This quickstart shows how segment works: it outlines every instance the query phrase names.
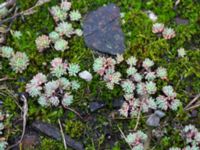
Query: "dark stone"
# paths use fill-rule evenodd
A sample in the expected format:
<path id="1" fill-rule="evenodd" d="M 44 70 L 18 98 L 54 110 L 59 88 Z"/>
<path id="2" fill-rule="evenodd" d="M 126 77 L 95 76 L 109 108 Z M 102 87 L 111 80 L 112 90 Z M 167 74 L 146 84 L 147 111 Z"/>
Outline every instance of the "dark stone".
<path id="1" fill-rule="evenodd" d="M 120 15 L 120 11 L 118 7 L 114 4 L 110 4 L 99 8 L 95 11 L 89 12 L 85 17 L 83 23 L 83 33 L 85 42 L 88 47 L 92 49 L 100 52 L 107 53 L 112 55 L 116 55 L 117 53 L 121 54 L 124 52 L 125 48 L 124 39 L 124 35 L 121 29 L 119 21 Z"/>
<path id="2" fill-rule="evenodd" d="M 147 120 L 146 123 L 148 126 L 156 127 L 160 125 L 160 123 L 159 125 L 160 119 L 157 115 L 153 114 L 151 115 L 150 116 Z"/>
<path id="3" fill-rule="evenodd" d="M 59 129 L 54 126 L 50 124 L 38 121 L 36 121 L 32 123 L 32 126 L 35 130 L 40 132 L 54 139 L 61 141 L 62 139 L 62 137 Z M 72 139 L 67 135 L 65 135 L 65 140 L 67 145 L 76 150 L 84 150 L 84 148 L 82 144 Z"/>
<path id="4" fill-rule="evenodd" d="M 156 115 L 160 118 L 162 118 L 166 115 L 165 114 L 163 111 L 157 110 L 153 113 Z"/>
<path id="5" fill-rule="evenodd" d="M 186 25 L 190 22 L 189 21 L 188 19 L 184 19 L 179 17 L 176 17 L 175 20 L 176 24 L 180 25 L 178 24 Z"/>
<path id="6" fill-rule="evenodd" d="M 20 149 L 27 150 L 32 150 L 37 148 L 40 147 L 40 137 L 38 133 L 33 130 L 28 126 L 26 129 L 26 131 L 24 135 L 20 145 L 22 146 L 16 145 L 15 146 L 10 149 L 12 150 L 22 150 Z M 14 145 L 14 144 L 18 143 L 21 138 L 21 135 L 13 135 L 8 141 L 8 142 L 10 145 Z"/>
<path id="7" fill-rule="evenodd" d="M 29 134 L 25 134 L 22 141 L 22 145 L 23 149 L 32 149 L 38 147 L 40 143 L 40 139 L 39 135 L 38 135 L 35 133 L 27 133 Z"/>
<path id="8" fill-rule="evenodd" d="M 91 102 L 89 105 L 90 111 L 93 112 L 98 110 L 104 107 L 106 105 L 102 102 Z"/>
<path id="9" fill-rule="evenodd" d="M 146 123 L 148 126 L 157 127 L 160 125 L 160 119 L 165 116 L 165 113 L 159 110 L 157 110 L 152 114 L 150 115 L 146 122 Z"/>
<path id="10" fill-rule="evenodd" d="M 196 110 L 192 110 L 190 114 L 190 117 L 195 118 L 198 116 L 198 111 Z"/>
<path id="11" fill-rule="evenodd" d="M 113 107 L 119 109 L 117 108 L 121 108 L 121 107 L 124 102 L 124 98 L 122 97 L 119 98 L 114 100 L 113 103 Z"/>

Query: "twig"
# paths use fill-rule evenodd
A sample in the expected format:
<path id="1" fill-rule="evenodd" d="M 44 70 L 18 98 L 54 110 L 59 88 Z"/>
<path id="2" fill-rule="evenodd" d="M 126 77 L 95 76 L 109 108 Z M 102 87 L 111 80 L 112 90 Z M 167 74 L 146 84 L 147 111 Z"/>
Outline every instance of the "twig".
<path id="1" fill-rule="evenodd" d="M 134 131 L 136 131 L 138 127 L 140 119 L 141 113 L 141 105 L 139 111 L 136 124 L 134 128 Z"/>
<path id="2" fill-rule="evenodd" d="M 63 134 L 63 129 L 61 124 L 60 119 L 58 119 L 58 123 L 59 123 L 60 130 L 62 137 L 65 150 L 67 150 L 67 146 L 64 133 Z"/>
<path id="3" fill-rule="evenodd" d="M 200 107 L 200 102 L 190 107 L 185 109 L 186 110 L 188 111 L 194 109 L 198 107 Z"/>
<path id="4" fill-rule="evenodd" d="M 125 135 L 119 126 L 117 126 L 121 134 L 125 141 L 126 141 L 126 136 Z M 131 145 L 127 142 L 125 142 L 129 145 L 130 149 L 132 149 Z"/>
<path id="5" fill-rule="evenodd" d="M 144 150 L 149 150 L 151 140 L 152 134 L 151 136 L 152 130 L 153 129 L 149 127 L 147 133 L 148 131 L 147 135 L 148 137 L 144 144 Z"/>
<path id="6" fill-rule="evenodd" d="M 112 118 L 112 120 L 130 120 L 134 118 L 139 118 L 137 117 L 127 117 L 129 118 L 117 117 L 119 118 L 115 117 L 117 118 Z M 139 117 L 142 118 L 147 118 L 149 116 L 142 116 L 144 117 Z"/>
<path id="7" fill-rule="evenodd" d="M 22 108 L 17 101 L 17 99 L 13 92 L 9 90 L 6 86 L 2 85 L 0 87 L 0 95 L 4 96 L 4 97 L 8 96 L 12 97 L 14 101 L 21 111 L 22 111 Z"/>
<path id="8" fill-rule="evenodd" d="M 38 2 L 32 7 L 24 11 L 22 11 L 16 14 L 9 18 L 3 19 L 5 20 L 0 21 L 0 26 L 5 23 L 8 22 L 9 22 L 15 19 L 20 16 L 25 15 L 29 15 L 34 13 L 35 12 L 34 9 L 44 4 L 45 3 L 49 2 L 51 0 L 38 0 Z"/>
<path id="9" fill-rule="evenodd" d="M 79 113 L 75 110 L 69 107 L 65 107 L 64 105 L 64 108 L 73 112 L 83 120 L 85 119 L 80 115 L 80 113 Z"/>
<path id="10" fill-rule="evenodd" d="M 180 2 L 180 0 L 178 0 L 175 2 L 175 6 L 177 6 Z"/>
<path id="11" fill-rule="evenodd" d="M 8 7 L 15 4 L 16 2 L 16 0 L 7 0 L 7 1 L 0 4 L 0 9 L 5 8 L 3 7 Z"/>
<path id="12" fill-rule="evenodd" d="M 23 14 L 19 13 L 17 14 L 12 16 L 12 17 L 4 19 L 5 20 L 0 21 L 0 26 L 3 26 L 1 25 L 7 22 L 9 22 L 22 15 Z"/>
<path id="13" fill-rule="evenodd" d="M 15 144 L 8 147 L 7 150 L 12 149 L 14 147 L 15 147 L 21 143 L 23 139 L 25 132 L 27 121 L 28 109 L 28 105 L 26 97 L 25 97 L 23 94 L 21 98 L 24 103 L 23 108 L 22 114 L 23 120 L 23 125 L 22 134 L 20 140 L 16 143 Z"/>
<path id="14" fill-rule="evenodd" d="M 193 100 L 189 102 L 189 104 L 183 109 L 187 110 L 190 106 L 191 108 L 191 105 L 195 103 L 200 97 L 200 93 L 198 94 L 197 94 Z"/>
<path id="15" fill-rule="evenodd" d="M 7 1 L 0 4 L 0 9 L 5 8 L 3 7 L 8 7 L 15 4 L 16 2 L 16 0 L 7 0 Z"/>
<path id="16" fill-rule="evenodd" d="M 2 78 L 1 77 L 0 82 L 8 80 L 12 80 L 16 78 L 8 78 L 7 76 Z"/>
<path id="17" fill-rule="evenodd" d="M 136 131 L 138 127 L 141 115 L 141 111 L 143 102 L 146 96 L 147 95 L 143 96 L 142 95 L 142 100 L 139 108 L 139 112 L 137 117 L 137 121 L 135 127 L 134 126 L 134 131 Z"/>
<path id="18" fill-rule="evenodd" d="M 6 33 L 9 32 L 13 23 L 13 20 L 12 20 L 9 25 L 7 29 L 6 28 Z M 16 15 L 18 10 L 18 8 L 16 6 L 14 13 L 14 15 Z"/>

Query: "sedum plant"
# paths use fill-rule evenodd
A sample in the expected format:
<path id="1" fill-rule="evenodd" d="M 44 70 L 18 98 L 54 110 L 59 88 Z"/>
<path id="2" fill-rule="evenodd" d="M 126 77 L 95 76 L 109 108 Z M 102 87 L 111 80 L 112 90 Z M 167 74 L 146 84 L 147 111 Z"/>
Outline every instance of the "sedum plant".
<path id="1" fill-rule="evenodd" d="M 125 101 L 123 104 L 121 109 L 119 110 L 120 114 L 126 117 L 131 116 L 137 116 L 140 111 L 145 113 L 151 110 L 161 109 L 162 110 L 177 110 L 178 106 L 180 106 L 180 101 L 176 97 L 177 95 L 173 89 L 173 87 L 169 85 L 163 87 L 160 92 L 157 85 L 157 81 L 160 80 L 166 81 L 167 77 L 167 72 L 165 68 L 161 67 L 156 68 L 154 62 L 147 57 L 143 62 L 139 63 L 139 62 L 136 58 L 132 56 L 124 61 L 123 57 L 118 55 L 116 59 L 112 58 L 99 57 L 94 60 L 93 69 L 96 73 L 100 75 L 102 79 L 106 82 L 107 87 L 112 90 L 116 84 L 121 87 L 124 94 Z M 127 66 L 126 73 L 124 75 L 116 70 L 118 64 L 123 63 Z"/>
<path id="2" fill-rule="evenodd" d="M 0 52 L 1 52 L 1 56 L 5 58 L 9 58 L 8 59 L 12 57 L 14 53 L 14 52 L 13 48 L 12 48 L 8 46 L 2 46 Z"/>
<path id="3" fill-rule="evenodd" d="M 61 105 L 65 107 L 68 107 L 73 101 L 73 97 L 72 93 L 73 91 L 77 91 L 80 87 L 80 83 L 76 80 L 73 77 L 73 80 L 69 80 L 66 76 L 67 74 L 70 78 L 70 76 L 75 76 L 76 78 L 78 74 L 80 70 L 80 69 L 79 65 L 71 63 L 71 64 L 66 62 L 61 59 L 63 58 L 54 58 L 51 62 L 50 74 L 46 75 L 42 74 L 44 73 L 39 73 L 34 76 L 26 86 L 26 92 L 28 92 L 31 97 L 33 97 L 37 98 L 39 104 L 44 107 L 53 106 L 57 107 L 57 106 Z M 56 77 L 57 79 L 52 78 L 52 77 Z"/>
<path id="4" fill-rule="evenodd" d="M 185 140 L 186 140 L 186 144 L 188 144 L 183 148 L 173 147 L 168 150 L 199 150 L 200 148 L 200 133 L 195 126 L 194 126 L 190 124 L 190 125 L 185 126 L 183 130 L 182 131 L 182 135 Z"/>
<path id="5" fill-rule="evenodd" d="M 42 35 L 38 37 L 37 38 L 35 41 L 37 48 L 39 52 L 43 52 L 44 50 L 45 49 L 50 47 L 50 41 L 49 37 L 45 35 Z"/>
<path id="6" fill-rule="evenodd" d="M 70 12 L 69 17 L 70 15 L 70 20 L 73 21 L 79 21 L 81 19 L 81 15 L 78 10 L 74 10 Z"/>
<path id="7" fill-rule="evenodd" d="M 23 36 L 22 35 L 21 31 L 11 31 L 12 36 L 15 38 L 19 39 Z"/>
<path id="8" fill-rule="evenodd" d="M 125 141 L 129 144 L 132 149 L 133 150 L 143 150 L 144 148 L 144 143 L 147 139 L 147 135 L 141 131 L 139 129 L 139 131 L 132 133 L 130 133 L 126 136 Z"/>
<path id="9" fill-rule="evenodd" d="M 29 64 L 29 59 L 27 55 L 25 54 L 27 53 L 21 52 L 17 52 L 15 53 L 13 49 L 14 48 L 12 48 L 8 46 L 2 46 L 0 49 L 0 53 L 2 57 L 7 58 L 9 61 L 9 63 L 13 71 L 15 71 L 17 73 L 21 73 L 26 69 Z"/>
<path id="10" fill-rule="evenodd" d="M 69 48 L 68 46 L 68 42 L 67 41 L 63 39 L 60 39 L 56 41 L 54 46 L 55 50 L 60 51 L 64 51 Z"/>
<path id="11" fill-rule="evenodd" d="M 164 24 L 162 23 L 154 23 L 152 27 L 152 32 L 155 33 L 162 33 L 163 38 L 167 40 L 174 38 L 176 35 L 176 34 L 173 28 L 164 27 Z"/>
<path id="12" fill-rule="evenodd" d="M 175 33 L 174 29 L 170 28 L 164 28 L 163 32 L 162 33 L 162 34 L 165 39 L 169 39 L 174 38 L 176 34 Z"/>
<path id="13" fill-rule="evenodd" d="M 189 144 L 196 146 L 198 146 L 200 149 L 200 133 L 195 126 L 191 125 L 186 125 L 188 126 L 185 126 L 182 132 L 184 133 L 182 133 L 184 138 L 186 139 L 186 143 Z"/>
<path id="14" fill-rule="evenodd" d="M 164 24 L 162 23 L 156 23 L 154 24 L 153 24 L 152 28 L 152 32 L 155 33 L 162 33 L 164 29 Z"/>
<path id="15" fill-rule="evenodd" d="M 29 59 L 27 55 L 25 54 L 27 53 L 21 52 L 17 52 L 11 57 L 10 62 L 11 63 L 9 63 L 12 69 L 17 73 L 20 72 L 18 73 L 22 73 L 24 69 L 25 70 L 29 64 Z"/>
<path id="16" fill-rule="evenodd" d="M 63 0 L 61 3 L 61 4 L 54 6 L 50 8 L 50 12 L 54 19 L 56 23 L 56 27 L 55 28 L 48 36 L 46 35 L 39 36 L 35 41 L 36 43 L 37 48 L 39 52 L 43 52 L 46 49 L 50 47 L 51 44 L 57 52 L 58 51 L 64 51 L 68 49 L 69 48 L 68 43 L 69 37 L 70 39 L 73 35 L 82 36 L 82 30 L 78 28 L 73 28 L 74 24 L 80 23 L 77 21 L 80 21 L 81 17 L 81 15 L 78 10 L 71 10 L 71 2 L 66 1 L 68 0 Z"/>
<path id="17" fill-rule="evenodd" d="M 52 75 L 57 77 L 58 78 L 65 74 L 66 74 L 66 70 L 68 65 L 66 64 L 68 63 L 62 62 L 64 61 L 60 58 L 54 58 L 51 62 L 51 69 L 50 67 L 51 73 Z"/>
<path id="18" fill-rule="evenodd" d="M 186 53 L 184 48 L 180 48 L 176 51 L 178 52 L 178 57 L 185 57 Z"/>
<path id="19" fill-rule="evenodd" d="M 6 141 L 0 141 L 0 148 L 1 150 L 5 150 L 8 144 Z"/>
<path id="20" fill-rule="evenodd" d="M 3 136 L 4 124 L 3 125 L 4 118 L 5 118 L 3 113 L 2 112 L 1 110 L 0 112 L 0 137 L 1 135 L 0 140 L 0 150 L 5 150 L 8 144 L 5 138 L 3 137 L 1 136 Z"/>

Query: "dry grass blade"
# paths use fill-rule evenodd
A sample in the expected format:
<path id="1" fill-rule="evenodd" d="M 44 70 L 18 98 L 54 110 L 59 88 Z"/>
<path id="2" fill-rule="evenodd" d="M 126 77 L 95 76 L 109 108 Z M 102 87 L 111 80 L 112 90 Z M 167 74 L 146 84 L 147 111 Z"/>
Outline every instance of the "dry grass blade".
<path id="1" fill-rule="evenodd" d="M 13 16 L 0 21 L 0 26 L 5 23 L 8 22 L 12 21 L 18 17 L 21 16 L 26 15 L 30 15 L 36 12 L 37 11 L 33 10 L 40 6 L 48 2 L 50 2 L 50 0 L 40 0 L 36 3 L 37 4 L 32 7 L 24 11 L 22 11 L 18 13 L 13 15 Z"/>
<path id="2" fill-rule="evenodd" d="M 190 107 L 192 107 L 192 103 L 193 104 L 200 98 L 200 94 L 199 94 L 197 95 L 196 95 L 194 99 L 191 101 L 189 103 L 184 109 L 186 110 Z"/>
<path id="3" fill-rule="evenodd" d="M 178 0 L 175 2 L 175 6 L 177 6 L 180 2 L 180 0 Z"/>
<path id="4" fill-rule="evenodd" d="M 141 105 L 140 108 L 137 118 L 137 121 L 135 126 L 134 131 L 136 131 L 138 127 L 140 119 L 141 113 Z"/>
<path id="5" fill-rule="evenodd" d="M 12 145 L 7 148 L 8 150 L 13 148 L 20 144 L 23 139 L 25 132 L 27 122 L 28 110 L 28 105 L 26 97 L 23 95 L 22 94 L 21 100 L 22 100 L 24 104 L 23 105 L 22 115 L 23 121 L 23 127 L 21 137 L 19 141 L 13 145 Z"/>
<path id="6" fill-rule="evenodd" d="M 125 141 L 126 141 L 126 136 L 125 135 L 119 126 L 117 126 L 121 134 Z M 127 144 L 129 145 L 130 149 L 132 149 L 131 145 L 128 143 Z"/>
<path id="7" fill-rule="evenodd" d="M 196 103 L 195 105 L 189 106 L 191 107 L 184 109 L 188 111 L 191 110 L 195 109 L 199 107 L 200 107 L 200 102 Z"/>
<path id="8" fill-rule="evenodd" d="M 62 126 L 60 119 L 58 119 L 58 123 L 59 123 L 60 130 L 62 137 L 65 150 L 67 150 L 67 146 L 66 142 L 65 137 Z"/>
<path id="9" fill-rule="evenodd" d="M 77 115 L 77 117 L 78 115 L 80 119 L 84 120 L 84 118 L 79 114 L 81 113 L 79 113 L 75 110 L 69 107 L 63 107 L 66 109 L 71 111 Z"/>
<path id="10" fill-rule="evenodd" d="M 50 2 L 50 0 L 38 0 L 35 6 L 40 6 L 46 3 Z"/>
<path id="11" fill-rule="evenodd" d="M 8 97 L 12 98 L 21 111 L 22 111 L 22 107 L 19 105 L 18 100 L 16 96 L 13 92 L 14 91 L 9 90 L 7 86 L 3 85 L 0 85 L 0 96 L 4 97 Z"/>

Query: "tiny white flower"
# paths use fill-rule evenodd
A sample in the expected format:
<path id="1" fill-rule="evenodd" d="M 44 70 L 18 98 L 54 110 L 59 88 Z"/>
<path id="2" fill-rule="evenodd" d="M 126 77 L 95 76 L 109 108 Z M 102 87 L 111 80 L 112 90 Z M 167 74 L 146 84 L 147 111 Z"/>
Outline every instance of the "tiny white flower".
<path id="1" fill-rule="evenodd" d="M 150 11 L 148 15 L 149 19 L 153 21 L 154 23 L 158 18 L 155 14 L 155 13 L 151 11 Z"/>
<path id="2" fill-rule="evenodd" d="M 186 53 L 184 48 L 180 48 L 176 51 L 178 51 L 178 57 L 183 57 L 187 54 Z"/>

